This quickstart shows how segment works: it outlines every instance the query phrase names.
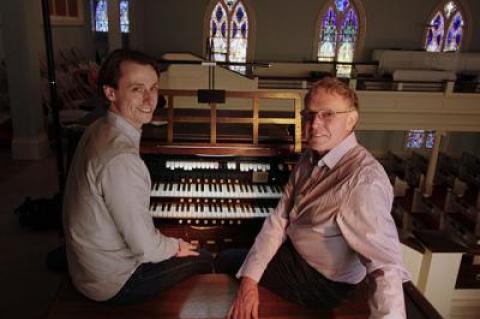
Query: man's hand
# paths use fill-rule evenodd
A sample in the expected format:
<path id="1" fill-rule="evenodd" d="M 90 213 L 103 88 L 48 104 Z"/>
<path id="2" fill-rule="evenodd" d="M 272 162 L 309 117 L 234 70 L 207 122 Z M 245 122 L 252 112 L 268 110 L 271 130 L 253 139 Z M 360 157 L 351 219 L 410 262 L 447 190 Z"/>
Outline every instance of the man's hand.
<path id="1" fill-rule="evenodd" d="M 179 246 L 176 254 L 176 257 L 199 256 L 199 252 L 197 250 L 197 246 L 184 241 L 183 239 L 178 239 Z"/>
<path id="2" fill-rule="evenodd" d="M 227 319 L 258 319 L 258 313 L 259 299 L 258 286 L 256 282 L 252 279 L 247 277 L 243 277 L 241 281 L 240 286 L 237 292 L 234 302 L 230 308 L 227 315 Z"/>

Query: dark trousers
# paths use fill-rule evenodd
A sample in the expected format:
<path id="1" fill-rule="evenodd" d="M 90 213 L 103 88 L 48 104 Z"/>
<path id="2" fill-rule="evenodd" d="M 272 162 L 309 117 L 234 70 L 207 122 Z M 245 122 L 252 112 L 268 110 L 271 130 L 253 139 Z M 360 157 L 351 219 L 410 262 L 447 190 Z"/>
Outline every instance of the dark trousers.
<path id="1" fill-rule="evenodd" d="M 337 282 L 328 279 L 322 275 L 316 270 L 305 262 L 303 258 L 298 254 L 288 239 L 279 249 L 268 265 L 261 279 L 259 284 L 292 302 L 312 308 L 325 309 L 332 308 L 350 295 L 355 285 Z M 223 273 L 235 274 L 242 264 L 248 252 L 248 249 L 230 249 L 222 252 L 218 255 L 215 261 L 216 272 Z"/>
<path id="2" fill-rule="evenodd" d="M 173 257 L 167 260 L 157 263 L 145 263 L 140 265 L 117 294 L 113 297 L 105 302 L 109 304 L 130 304 L 143 301 L 151 298 L 168 288 L 191 276 L 196 274 L 211 273 L 213 270 L 213 259 L 211 254 L 206 250 L 200 249 L 200 256 L 178 257 Z"/>

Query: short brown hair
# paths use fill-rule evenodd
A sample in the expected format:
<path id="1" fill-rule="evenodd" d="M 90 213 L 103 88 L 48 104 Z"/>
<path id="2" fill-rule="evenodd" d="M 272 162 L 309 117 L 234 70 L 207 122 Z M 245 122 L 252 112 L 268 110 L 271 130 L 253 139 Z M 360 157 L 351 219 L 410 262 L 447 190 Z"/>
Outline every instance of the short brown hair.
<path id="1" fill-rule="evenodd" d="M 151 65 L 158 77 L 159 73 L 157 61 L 153 58 L 141 52 L 132 50 L 122 49 L 118 49 L 113 51 L 109 54 L 99 70 L 98 81 L 98 91 L 100 96 L 107 102 L 108 102 L 103 90 L 103 86 L 109 86 L 113 88 L 118 88 L 118 82 L 121 76 L 121 63 L 128 61 L 143 65 Z"/>
<path id="2" fill-rule="evenodd" d="M 307 93 L 304 99 L 304 107 L 306 108 L 309 104 L 313 96 L 317 94 L 319 90 L 324 90 L 328 93 L 335 93 L 341 96 L 346 99 L 349 103 L 351 107 L 354 107 L 358 112 L 359 108 L 359 104 L 357 94 L 348 85 L 337 78 L 331 77 L 326 77 L 314 83 L 310 90 Z"/>

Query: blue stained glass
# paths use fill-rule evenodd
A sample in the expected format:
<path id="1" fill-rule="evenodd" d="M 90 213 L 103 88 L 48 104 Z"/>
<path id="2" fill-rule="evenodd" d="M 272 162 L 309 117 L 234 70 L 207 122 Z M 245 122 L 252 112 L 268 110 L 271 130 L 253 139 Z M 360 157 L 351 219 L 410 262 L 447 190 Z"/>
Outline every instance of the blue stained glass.
<path id="1" fill-rule="evenodd" d="M 456 30 L 462 25 L 462 21 L 459 15 L 456 15 L 456 17 L 454 21 L 453 28 L 454 26 L 454 30 Z"/>
<path id="2" fill-rule="evenodd" d="M 325 15 L 323 23 L 324 27 L 327 27 L 329 25 L 336 25 L 336 19 L 335 14 L 332 8 L 329 8 L 329 9 L 326 16 Z"/>
<path id="3" fill-rule="evenodd" d="M 345 10 L 349 5 L 349 1 L 347 0 L 336 0 L 335 3 L 337 10 L 341 12 L 345 11 Z"/>
<path id="4" fill-rule="evenodd" d="M 227 36 L 226 35 L 226 24 L 224 21 L 221 26 L 221 32 L 223 37 Z"/>
<path id="5" fill-rule="evenodd" d="M 217 32 L 217 25 L 213 20 L 212 22 L 212 35 L 215 35 Z"/>
<path id="6" fill-rule="evenodd" d="M 120 28 L 122 33 L 128 33 L 129 31 L 129 0 L 121 0 L 120 3 Z"/>
<path id="7" fill-rule="evenodd" d="M 425 40 L 425 47 L 428 52 L 438 52 L 441 50 L 441 46 L 444 35 L 444 17 L 441 12 L 437 12 L 430 22 L 430 26 L 428 30 L 426 39 Z"/>
<path id="8" fill-rule="evenodd" d="M 437 16 L 434 21 L 433 26 L 434 30 L 438 30 L 439 28 L 442 24 L 442 20 L 441 16 Z"/>
<path id="9" fill-rule="evenodd" d="M 107 5 L 107 1 L 105 0 L 99 0 L 97 3 L 95 11 L 95 30 L 98 32 L 108 32 L 108 24 Z"/>
<path id="10" fill-rule="evenodd" d="M 427 39 L 427 43 L 429 44 L 431 43 L 433 38 L 433 34 L 431 30 L 428 31 Z"/>
<path id="11" fill-rule="evenodd" d="M 223 16 L 223 11 L 220 5 L 218 5 L 216 11 L 216 18 L 218 22 L 220 22 Z"/>
<path id="12" fill-rule="evenodd" d="M 210 31 L 212 42 L 213 59 L 216 61 L 246 62 L 246 57 L 248 42 L 248 14 L 242 2 L 237 0 L 219 0 L 212 11 L 210 21 L 212 21 Z M 240 66 L 235 66 L 229 68 L 236 71 L 244 71 L 246 67 Z"/>
<path id="13" fill-rule="evenodd" d="M 329 8 L 329 9 L 323 20 L 323 33 L 321 37 L 323 41 L 330 41 L 335 42 L 336 32 L 336 17 L 334 12 L 332 8 Z"/>
<path id="14" fill-rule="evenodd" d="M 340 42 L 354 42 L 358 27 L 357 19 L 356 15 L 353 10 L 350 10 L 345 18 L 342 29 Z"/>
<path id="15" fill-rule="evenodd" d="M 435 143 L 435 132 L 433 131 L 428 131 L 427 134 L 425 146 L 428 149 L 434 148 L 433 147 Z"/>
<path id="16" fill-rule="evenodd" d="M 244 13 L 242 9 L 242 7 L 238 7 L 237 11 L 236 12 L 236 17 L 238 22 L 241 22 L 243 17 L 244 17 Z"/>
<path id="17" fill-rule="evenodd" d="M 247 36 L 247 23 L 243 23 L 241 26 L 241 33 L 243 38 L 246 38 Z"/>
<path id="18" fill-rule="evenodd" d="M 425 131 L 423 130 L 410 130 L 408 134 L 407 142 L 406 147 L 409 148 L 416 148 L 418 149 L 423 147 L 425 139 Z"/>
<path id="19" fill-rule="evenodd" d="M 337 41 L 337 30 L 336 21 L 337 17 L 333 7 L 329 7 L 323 18 L 322 23 L 322 28 L 320 34 L 320 40 L 318 52 L 318 61 L 333 61 L 336 55 L 337 47 L 336 45 Z"/>

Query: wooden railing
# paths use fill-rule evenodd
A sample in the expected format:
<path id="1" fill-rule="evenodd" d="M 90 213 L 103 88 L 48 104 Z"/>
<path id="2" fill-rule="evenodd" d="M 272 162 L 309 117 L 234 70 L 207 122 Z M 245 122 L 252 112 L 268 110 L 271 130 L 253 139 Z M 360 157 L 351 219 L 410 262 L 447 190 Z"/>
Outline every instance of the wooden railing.
<path id="1" fill-rule="evenodd" d="M 208 145 L 215 146 L 229 144 L 219 140 L 218 124 L 252 124 L 249 140 L 244 146 L 258 146 L 262 144 L 259 133 L 261 125 L 269 124 L 290 126 L 294 127 L 292 150 L 297 153 L 301 151 L 301 121 L 300 114 L 302 102 L 300 94 L 292 92 L 276 92 L 254 91 L 250 92 L 230 91 L 225 92 L 226 101 L 225 105 L 229 105 L 229 99 L 245 99 L 251 101 L 251 107 L 236 109 L 232 106 L 227 110 L 219 110 L 219 105 L 216 103 L 211 103 L 204 107 L 202 113 L 196 110 L 191 112 L 176 112 L 177 104 L 177 98 L 181 98 L 190 97 L 193 102 L 198 92 L 194 90 L 160 90 L 159 94 L 163 95 L 166 100 L 166 110 L 155 116 L 154 121 L 167 121 L 166 138 L 166 144 L 176 144 L 177 138 L 174 133 L 174 129 L 177 125 L 192 124 L 208 124 L 210 128 Z M 261 100 L 276 100 L 293 104 L 293 109 L 278 112 L 262 110 Z M 185 110 L 185 105 L 181 107 Z"/>

